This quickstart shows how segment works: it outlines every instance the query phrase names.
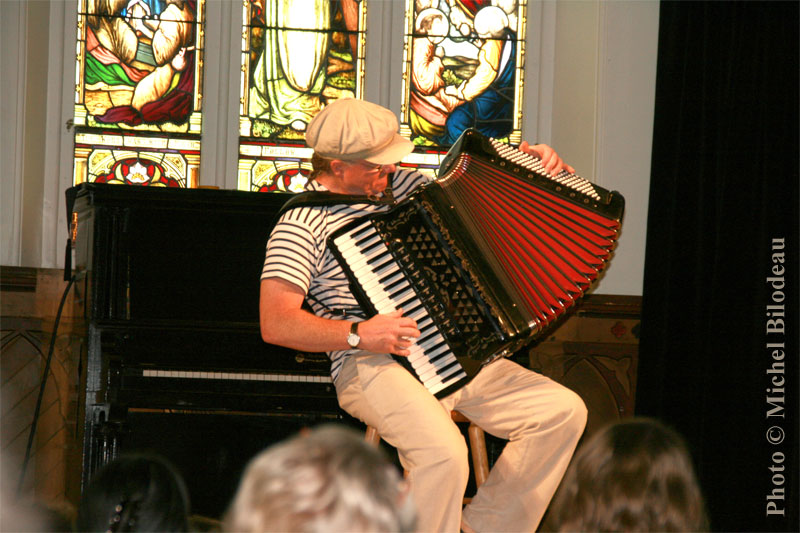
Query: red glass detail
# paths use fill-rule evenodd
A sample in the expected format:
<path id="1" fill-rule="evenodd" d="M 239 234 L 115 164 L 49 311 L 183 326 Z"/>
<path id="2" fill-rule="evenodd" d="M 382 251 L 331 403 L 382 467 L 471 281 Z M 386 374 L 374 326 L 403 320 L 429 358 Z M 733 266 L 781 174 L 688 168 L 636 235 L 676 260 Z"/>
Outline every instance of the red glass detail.
<path id="1" fill-rule="evenodd" d="M 627 327 L 623 323 L 618 321 L 610 330 L 615 337 L 619 339 L 627 333 Z"/>

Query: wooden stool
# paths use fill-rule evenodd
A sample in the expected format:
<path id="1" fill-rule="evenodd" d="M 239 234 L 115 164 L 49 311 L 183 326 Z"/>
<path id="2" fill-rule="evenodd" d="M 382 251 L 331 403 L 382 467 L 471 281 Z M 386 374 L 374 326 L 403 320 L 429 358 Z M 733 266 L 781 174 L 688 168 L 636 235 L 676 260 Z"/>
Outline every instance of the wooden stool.
<path id="1" fill-rule="evenodd" d="M 459 423 L 468 423 L 468 436 L 476 487 L 480 487 L 489 475 L 489 468 L 486 444 L 485 439 L 485 434 L 483 430 L 458 411 L 451 411 L 451 417 L 454 422 Z M 367 426 L 365 437 L 366 441 L 375 446 L 379 445 L 381 438 L 376 428 L 371 426 Z M 470 498 L 465 498 L 465 502 L 469 502 Z"/>

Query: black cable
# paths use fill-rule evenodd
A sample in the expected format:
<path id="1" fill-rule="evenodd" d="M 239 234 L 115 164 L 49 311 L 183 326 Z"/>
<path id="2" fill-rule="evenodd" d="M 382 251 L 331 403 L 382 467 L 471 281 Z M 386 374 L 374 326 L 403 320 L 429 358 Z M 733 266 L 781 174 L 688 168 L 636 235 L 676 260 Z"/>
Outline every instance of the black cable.
<path id="1" fill-rule="evenodd" d="M 44 395 L 47 379 L 49 373 L 57 335 L 58 328 L 66 298 L 76 278 L 72 276 L 62 295 L 55 320 L 49 349 L 35 409 L 32 423 L 18 485 L 17 492 L 17 497 L 21 494 L 27 467 L 30 457 L 36 428 Z"/>

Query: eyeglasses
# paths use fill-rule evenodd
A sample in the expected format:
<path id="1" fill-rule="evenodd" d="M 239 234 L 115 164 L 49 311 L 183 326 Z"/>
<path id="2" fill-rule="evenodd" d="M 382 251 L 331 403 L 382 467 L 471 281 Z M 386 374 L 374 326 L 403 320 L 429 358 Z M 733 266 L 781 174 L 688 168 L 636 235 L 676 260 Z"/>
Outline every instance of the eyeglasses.
<path id="1" fill-rule="evenodd" d="M 380 172 L 388 165 L 376 164 L 366 161 L 359 161 L 352 164 L 357 164 L 364 168 L 366 173 Z"/>

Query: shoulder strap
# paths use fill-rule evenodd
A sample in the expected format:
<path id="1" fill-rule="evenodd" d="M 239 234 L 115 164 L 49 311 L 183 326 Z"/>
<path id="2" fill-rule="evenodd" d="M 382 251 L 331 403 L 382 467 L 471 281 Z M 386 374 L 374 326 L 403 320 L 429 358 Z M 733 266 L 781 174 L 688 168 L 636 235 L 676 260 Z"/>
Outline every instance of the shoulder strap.
<path id="1" fill-rule="evenodd" d="M 333 193 L 329 191 L 306 191 L 295 195 L 286 202 L 280 209 L 275 218 L 275 223 L 286 212 L 297 207 L 312 206 L 367 204 L 378 205 L 394 205 L 394 198 L 392 192 L 392 186 L 394 175 L 390 173 L 388 186 L 380 198 L 372 196 L 362 195 L 349 195 Z"/>
<path id="2" fill-rule="evenodd" d="M 308 191 L 296 194 L 286 202 L 282 206 L 276 215 L 275 222 L 286 212 L 295 208 L 309 206 L 345 205 L 361 204 L 384 205 L 393 205 L 394 199 L 389 188 L 382 197 L 378 197 L 362 195 L 349 195 L 333 193 L 328 191 Z"/>

